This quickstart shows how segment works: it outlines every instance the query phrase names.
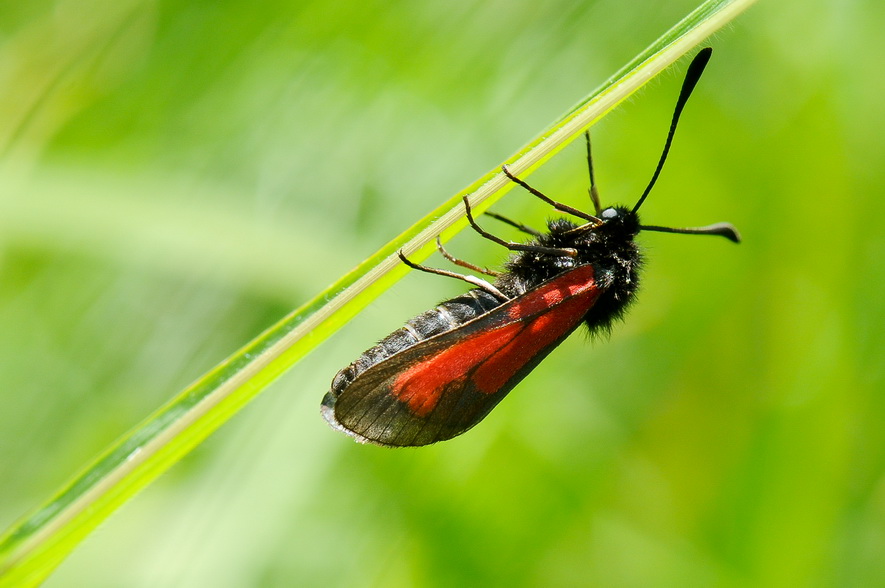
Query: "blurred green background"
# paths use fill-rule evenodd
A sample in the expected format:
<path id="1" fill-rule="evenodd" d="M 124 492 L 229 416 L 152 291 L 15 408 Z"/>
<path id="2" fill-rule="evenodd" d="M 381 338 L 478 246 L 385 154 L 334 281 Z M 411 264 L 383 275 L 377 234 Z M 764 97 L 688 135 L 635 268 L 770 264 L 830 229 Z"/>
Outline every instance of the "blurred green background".
<path id="1" fill-rule="evenodd" d="M 882 106 L 885 5 L 874 1 L 763 1 L 710 41 L 717 52 L 685 114 L 667 169 L 643 211 L 646 222 L 688 226 L 729 219 L 741 229 L 746 243 L 655 234 L 640 237 L 650 254 L 640 301 L 607 341 L 573 335 L 475 430 L 430 449 L 393 451 L 358 445 L 327 428 L 317 411 L 334 373 L 413 314 L 463 290 L 461 284 L 413 272 L 182 462 L 108 520 L 57 571 L 46 586 L 862 586 L 885 585 L 885 302 L 885 110 Z M 33 0 L 0 7 L 0 528 L 43 501 L 88 460 L 187 384 L 527 142 L 693 8 L 694 1 L 277 2 Z M 654 168 L 684 68 L 684 61 L 593 128 L 597 171 L 604 202 L 634 202 Z M 574 144 L 532 176 L 532 183 L 572 205 L 588 206 L 582 146 Z M 489 265 L 501 262 L 504 252 L 465 231 L 449 245 L 454 254 Z M 539 227 L 550 210 L 515 190 L 494 209 Z"/>

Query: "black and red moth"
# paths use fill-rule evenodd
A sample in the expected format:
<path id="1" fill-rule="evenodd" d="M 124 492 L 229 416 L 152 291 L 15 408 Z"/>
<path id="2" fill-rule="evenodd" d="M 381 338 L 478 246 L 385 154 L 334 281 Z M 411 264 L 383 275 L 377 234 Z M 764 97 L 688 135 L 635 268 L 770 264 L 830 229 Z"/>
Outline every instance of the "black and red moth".
<path id="1" fill-rule="evenodd" d="M 640 224 L 637 212 L 658 178 L 670 148 L 680 115 L 713 52 L 705 47 L 691 62 L 679 96 L 663 151 L 651 181 L 633 208 L 618 206 L 601 209 L 594 179 L 589 136 L 586 141 L 594 215 L 553 201 L 503 168 L 505 176 L 560 211 L 584 221 L 580 224 L 561 218 L 550 221 L 544 234 L 497 215 L 487 213 L 533 236 L 526 244 L 507 242 L 481 229 L 474 219 L 467 198 L 463 199 L 469 222 L 478 233 L 514 252 L 501 273 L 487 270 L 451 257 L 437 241 L 441 253 L 455 264 L 496 277 L 493 284 L 479 278 L 415 264 L 400 253 L 402 261 L 416 270 L 463 279 L 477 287 L 414 318 L 367 351 L 336 375 L 322 403 L 322 414 L 331 426 L 363 442 L 392 447 L 425 445 L 455 437 L 477 424 L 540 362 L 583 322 L 593 332 L 609 329 L 613 321 L 621 317 L 637 291 L 642 256 L 633 238 L 641 231 L 718 235 L 739 243 L 739 235 L 734 227 L 726 222 L 698 228 L 672 228 Z"/>

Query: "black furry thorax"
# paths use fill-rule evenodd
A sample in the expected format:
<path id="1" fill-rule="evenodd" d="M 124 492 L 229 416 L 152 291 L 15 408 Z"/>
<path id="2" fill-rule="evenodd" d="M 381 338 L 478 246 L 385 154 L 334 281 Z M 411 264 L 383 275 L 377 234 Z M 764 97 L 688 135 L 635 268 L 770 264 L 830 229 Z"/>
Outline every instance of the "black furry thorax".
<path id="1" fill-rule="evenodd" d="M 563 272 L 581 265 L 593 265 L 596 281 L 604 292 L 583 319 L 591 330 L 608 329 L 612 322 L 623 314 L 637 290 L 639 270 L 642 263 L 642 256 L 634 239 L 640 230 L 638 215 L 630 209 L 618 206 L 607 208 L 600 213 L 601 224 L 588 223 L 580 225 L 563 218 L 552 219 L 548 223 L 548 231 L 529 243 L 548 248 L 573 249 L 578 252 L 574 257 L 533 251 L 521 251 L 513 255 L 505 264 L 506 273 L 495 282 L 495 286 L 509 297 L 519 296 Z"/>

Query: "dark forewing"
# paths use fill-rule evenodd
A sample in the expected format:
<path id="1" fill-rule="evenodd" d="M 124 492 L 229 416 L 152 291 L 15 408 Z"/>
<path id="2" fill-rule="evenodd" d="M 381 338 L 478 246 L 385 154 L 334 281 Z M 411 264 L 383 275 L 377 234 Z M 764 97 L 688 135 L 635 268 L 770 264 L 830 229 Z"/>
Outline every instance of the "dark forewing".
<path id="1" fill-rule="evenodd" d="M 424 445 L 451 438 L 469 429 L 485 417 L 497 403 L 551 351 L 576 328 L 601 293 L 591 265 L 583 265 L 565 272 L 522 295 L 450 331 L 434 336 L 392 356 L 369 368 L 338 394 L 328 393 L 323 403 L 323 415 L 333 426 L 363 441 L 392 446 L 411 446 Z"/>

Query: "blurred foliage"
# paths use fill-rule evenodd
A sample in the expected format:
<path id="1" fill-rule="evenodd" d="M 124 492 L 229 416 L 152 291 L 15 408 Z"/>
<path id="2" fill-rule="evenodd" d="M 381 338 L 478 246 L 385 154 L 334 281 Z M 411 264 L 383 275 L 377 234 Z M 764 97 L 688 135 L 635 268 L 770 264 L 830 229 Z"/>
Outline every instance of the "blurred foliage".
<path id="1" fill-rule="evenodd" d="M 328 429 L 318 414 L 319 401 L 335 371 L 413 314 L 462 289 L 459 284 L 421 274 L 408 277 L 181 464 L 108 521 L 62 565 L 47 586 L 451 586 L 882 585 L 885 581 L 885 386 L 884 219 L 885 113 L 879 68 L 885 7 L 870 0 L 835 3 L 762 2 L 710 42 L 717 51 L 684 117 L 667 169 L 643 212 L 655 224 L 693 225 L 728 219 L 740 226 L 745 244 L 665 235 L 643 235 L 650 256 L 640 301 L 608 341 L 574 336 L 537 369 L 480 427 L 455 440 L 422 450 L 392 451 L 357 445 Z M 0 526 L 5 527 L 49 495 L 79 467 L 184 386 L 535 135 L 695 6 L 690 2 L 350 2 L 37 2 L 0 4 L 0 480 Z M 659 151 L 681 77 L 676 68 L 593 129 L 603 201 L 632 202 L 645 185 Z M 580 148 L 574 145 L 534 175 L 532 183 L 572 204 L 586 206 L 586 173 Z M 504 253 L 465 231 L 449 248 L 461 257 L 494 265 Z M 515 191 L 495 209 L 538 226 L 551 211 Z"/>

